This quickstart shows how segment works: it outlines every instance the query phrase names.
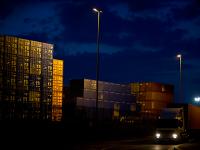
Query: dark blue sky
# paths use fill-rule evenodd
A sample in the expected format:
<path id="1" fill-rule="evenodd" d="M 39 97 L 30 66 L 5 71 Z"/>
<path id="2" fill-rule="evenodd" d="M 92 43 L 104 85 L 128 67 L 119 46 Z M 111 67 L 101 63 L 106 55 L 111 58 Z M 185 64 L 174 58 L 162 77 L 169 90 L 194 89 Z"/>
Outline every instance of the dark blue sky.
<path id="1" fill-rule="evenodd" d="M 94 7 L 100 8 L 103 12 L 101 16 L 100 67 L 100 80 L 121 83 L 151 81 L 166 83 L 175 85 L 176 102 L 181 102 L 178 98 L 179 80 L 179 61 L 176 57 L 177 53 L 181 53 L 183 57 L 183 63 L 182 67 L 183 75 L 184 101 L 191 102 L 195 96 L 200 95 L 200 40 L 200 0 L 104 0 L 97 1 L 95 0 L 17 0 L 2 0 L 0 7 L 0 34 L 12 35 L 54 44 L 55 48 L 54 54 L 54 58 L 64 59 L 65 63 L 64 70 L 65 85 L 67 85 L 70 79 L 79 78 L 90 78 L 95 79 L 96 73 L 96 44 L 97 22 L 97 14 L 91 10 Z"/>

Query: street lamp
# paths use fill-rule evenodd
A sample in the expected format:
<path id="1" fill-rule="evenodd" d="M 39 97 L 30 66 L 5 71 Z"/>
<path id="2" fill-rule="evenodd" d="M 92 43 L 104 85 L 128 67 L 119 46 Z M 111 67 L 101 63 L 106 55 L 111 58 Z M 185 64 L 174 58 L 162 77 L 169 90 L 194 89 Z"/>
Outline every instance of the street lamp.
<path id="1" fill-rule="evenodd" d="M 98 19 L 97 17 L 98 21 L 97 19 L 98 23 L 97 21 L 98 26 L 97 35 L 97 48 L 96 52 L 97 50 L 96 59 L 96 119 L 98 122 L 98 93 L 99 85 L 98 87 L 99 83 L 99 48 L 100 34 L 100 13 L 102 13 L 102 11 L 95 8 L 93 8 L 93 12 L 94 10 L 98 15 Z"/>
<path id="2" fill-rule="evenodd" d="M 179 86 L 180 90 L 179 88 L 180 92 L 179 95 L 180 93 L 179 97 L 181 101 L 182 99 L 182 56 L 183 55 L 179 54 L 178 53 L 177 58 L 179 58 L 180 72 L 180 77 Z"/>

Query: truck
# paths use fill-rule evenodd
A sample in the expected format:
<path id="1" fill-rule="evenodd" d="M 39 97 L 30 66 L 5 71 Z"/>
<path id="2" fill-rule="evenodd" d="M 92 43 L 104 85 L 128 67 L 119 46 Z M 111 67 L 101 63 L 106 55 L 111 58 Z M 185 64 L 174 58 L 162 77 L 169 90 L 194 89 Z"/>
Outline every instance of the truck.
<path id="1" fill-rule="evenodd" d="M 188 140 L 190 136 L 194 136 L 194 133 L 200 129 L 200 116 L 199 118 L 200 112 L 200 106 L 195 105 L 191 104 L 172 104 L 162 110 L 160 114 L 160 115 L 156 121 L 156 123 L 155 138 L 156 142 L 167 141 L 172 141 L 176 142 L 180 141 L 184 141 Z"/>

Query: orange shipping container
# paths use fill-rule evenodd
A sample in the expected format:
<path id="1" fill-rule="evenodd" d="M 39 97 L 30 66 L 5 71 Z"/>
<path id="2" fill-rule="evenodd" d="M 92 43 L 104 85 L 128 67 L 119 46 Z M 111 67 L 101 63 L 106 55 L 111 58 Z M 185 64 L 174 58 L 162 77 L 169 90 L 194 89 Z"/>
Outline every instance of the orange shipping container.
<path id="1" fill-rule="evenodd" d="M 139 100 L 150 101 L 155 101 L 168 102 L 166 103 L 172 102 L 173 98 L 173 94 L 171 93 L 154 92 L 143 92 L 145 93 L 140 93 Z"/>
<path id="2" fill-rule="evenodd" d="M 196 106 L 189 104 L 188 107 L 188 121 L 190 129 L 200 129 L 200 117 L 199 119 L 200 111 L 200 106 Z"/>
<path id="3" fill-rule="evenodd" d="M 159 83 L 148 82 L 146 83 L 140 84 L 140 90 L 143 91 L 150 91 L 165 92 L 173 92 L 173 86 L 171 85 Z"/>

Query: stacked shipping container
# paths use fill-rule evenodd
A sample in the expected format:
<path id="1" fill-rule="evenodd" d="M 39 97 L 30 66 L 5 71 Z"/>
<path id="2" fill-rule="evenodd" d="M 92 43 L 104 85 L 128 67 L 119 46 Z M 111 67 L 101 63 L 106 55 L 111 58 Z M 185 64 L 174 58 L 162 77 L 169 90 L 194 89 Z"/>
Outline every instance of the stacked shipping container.
<path id="1" fill-rule="evenodd" d="M 135 111 L 136 110 L 130 108 L 135 108 L 135 100 L 131 93 L 130 85 L 119 84 L 100 81 L 99 80 L 98 109 L 100 119 L 104 119 L 117 118 L 124 116 L 131 111 Z M 68 101 L 72 101 L 74 100 L 75 105 L 80 109 L 85 110 L 87 118 L 93 118 L 95 113 L 96 103 L 96 80 L 82 79 L 78 80 L 71 80 L 70 85 L 71 100 Z"/>
<path id="2" fill-rule="evenodd" d="M 198 116 L 200 113 L 200 106 L 196 106 L 191 104 L 188 104 L 188 127 L 191 129 L 195 129 L 193 130 L 198 129 L 200 129 L 200 120 Z"/>
<path id="3" fill-rule="evenodd" d="M 53 59 L 53 91 L 52 108 L 52 120 L 55 121 L 61 121 L 62 117 L 62 107 L 63 91 L 63 60 Z"/>
<path id="4" fill-rule="evenodd" d="M 17 65 L 17 61 L 16 63 L 17 57 L 17 38 L 13 37 L 5 37 L 7 38 L 1 37 L 1 66 L 1 83 L 1 106 L 2 116 L 0 116 L 6 118 L 4 119 L 10 118 L 14 118 L 14 111 L 16 95 L 16 85 Z"/>
<path id="5" fill-rule="evenodd" d="M 2 96 L 3 92 L 3 67 L 4 69 L 3 65 L 4 67 L 3 61 L 4 63 L 3 59 L 4 59 L 3 55 L 4 51 L 4 39 L 1 35 L 0 37 L 0 105 L 1 103 L 0 110 L 0 119 L 1 119 L 3 114 L 3 110 L 1 109 L 3 109 L 2 104 L 3 106 L 2 100 L 3 96 L 2 98 L 3 94 Z"/>
<path id="6" fill-rule="evenodd" d="M 137 103 L 140 104 L 142 117 L 147 119 L 156 118 L 160 113 L 162 109 L 163 108 L 167 106 L 167 104 L 171 103 L 173 99 L 173 87 L 174 86 L 165 84 L 150 82 L 145 82 L 141 83 L 131 83 L 131 92 L 136 98 Z"/>
<path id="7" fill-rule="evenodd" d="M 41 103 L 40 104 L 42 83 L 41 76 L 42 78 L 41 73 L 42 57 L 41 59 L 42 43 L 40 42 L 34 41 L 30 41 L 30 48 L 29 63 L 30 67 L 29 84 L 29 103 L 31 110 L 27 110 L 30 112 L 31 112 L 30 117 L 34 118 L 39 119 L 40 115 L 40 111 Z"/>
<path id="8" fill-rule="evenodd" d="M 51 119 L 51 113 L 52 91 L 53 69 L 53 45 L 45 43 L 29 40 L 19 38 L 10 36 L 0 36 L 0 92 L 1 112 L 1 119 Z"/>
<path id="9" fill-rule="evenodd" d="M 43 117 L 45 117 L 42 119 L 50 119 L 52 118 L 51 113 L 52 115 L 52 101 L 53 83 L 53 45 L 51 44 L 46 43 L 42 43 L 42 71 L 41 69 L 42 75 L 42 81 L 41 98 L 41 112 Z"/>

